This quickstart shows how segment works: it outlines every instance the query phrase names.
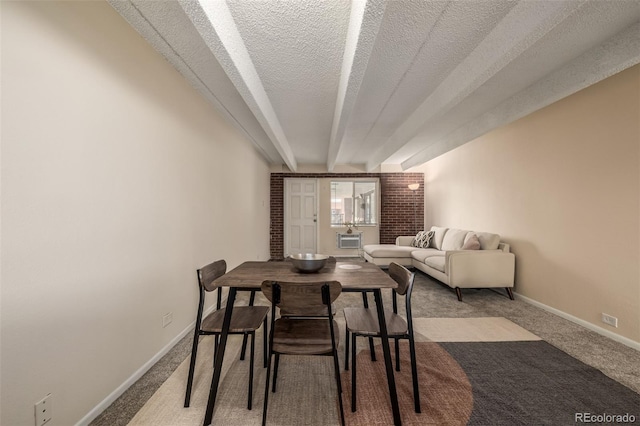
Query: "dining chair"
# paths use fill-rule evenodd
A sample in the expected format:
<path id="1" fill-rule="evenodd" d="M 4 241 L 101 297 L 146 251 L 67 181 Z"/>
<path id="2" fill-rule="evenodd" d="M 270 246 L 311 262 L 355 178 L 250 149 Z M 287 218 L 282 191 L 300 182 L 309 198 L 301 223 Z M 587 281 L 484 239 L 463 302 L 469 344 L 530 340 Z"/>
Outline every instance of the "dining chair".
<path id="1" fill-rule="evenodd" d="M 412 321 L 411 308 L 411 296 L 415 275 L 406 268 L 392 261 L 388 269 L 390 277 L 397 282 L 398 287 L 393 290 L 392 296 L 393 312 L 385 312 L 386 324 L 389 337 L 395 340 L 396 371 L 400 371 L 399 345 L 399 339 L 407 339 L 409 343 L 410 356 L 412 373 L 415 413 L 421 413 L 417 370 L 415 344 Z M 344 312 L 346 323 L 346 340 L 347 346 L 351 335 L 352 402 L 351 411 L 356 412 L 356 336 L 362 336 L 370 338 L 381 337 L 376 309 L 352 307 L 345 307 Z M 406 320 L 398 314 L 397 295 L 405 296 L 405 302 Z"/>
<path id="2" fill-rule="evenodd" d="M 345 371 L 349 371 L 350 347 L 349 336 L 350 335 L 346 334 L 345 349 Z M 372 361 L 375 362 L 376 358 L 374 347 L 373 337 L 369 336 L 368 338 L 370 351 L 370 356 Z M 363 302 L 363 306 L 366 310 L 369 308 L 368 297 L 368 291 L 361 291 Z"/>
<path id="3" fill-rule="evenodd" d="M 214 335 L 214 359 L 218 348 L 219 336 L 221 335 L 226 308 L 221 308 L 221 288 L 216 285 L 215 280 L 226 273 L 226 261 L 218 260 L 197 270 L 199 289 L 199 301 L 187 384 L 184 407 L 189 407 L 198 347 L 199 337 L 203 335 Z M 244 361 L 247 337 L 251 338 L 247 409 L 252 410 L 253 379 L 255 340 L 255 331 L 263 325 L 264 351 L 264 367 L 267 368 L 267 317 L 269 310 L 269 306 L 253 306 L 256 290 L 252 290 L 248 306 L 237 306 L 233 308 L 229 330 L 229 334 L 240 334 L 244 336 L 240 359 Z M 203 312 L 206 293 L 218 289 L 216 310 L 209 314 L 203 319 Z"/>
<path id="4" fill-rule="evenodd" d="M 281 307 L 279 311 L 280 317 L 290 317 L 294 316 L 301 317 L 326 317 L 326 313 L 323 305 L 319 305 L 315 310 L 310 308 L 306 309 L 302 312 L 298 311 L 295 315 L 287 311 L 287 307 Z M 325 268 L 331 268 L 335 269 L 337 261 L 334 256 L 329 256 L 325 264 Z M 335 305 L 336 304 L 332 304 L 332 314 L 335 316 L 337 309 Z M 290 261 L 290 256 L 284 260 L 286 261 Z"/>
<path id="5" fill-rule="evenodd" d="M 333 356 L 335 375 L 339 401 L 341 424 L 344 426 L 344 415 L 337 349 L 339 330 L 331 308 L 332 304 L 342 292 L 342 286 L 338 281 L 320 282 L 285 282 L 263 281 L 262 286 L 263 295 L 271 302 L 271 323 L 269 339 L 269 355 L 265 391 L 262 425 L 266 424 L 272 358 L 275 358 L 273 373 L 273 385 L 272 392 L 276 392 L 276 385 L 280 355 L 310 355 Z M 276 320 L 276 308 L 286 311 L 289 316 L 282 316 Z M 315 316 L 306 316 L 306 312 L 313 312 Z M 324 316 L 318 316 L 321 309 Z"/>

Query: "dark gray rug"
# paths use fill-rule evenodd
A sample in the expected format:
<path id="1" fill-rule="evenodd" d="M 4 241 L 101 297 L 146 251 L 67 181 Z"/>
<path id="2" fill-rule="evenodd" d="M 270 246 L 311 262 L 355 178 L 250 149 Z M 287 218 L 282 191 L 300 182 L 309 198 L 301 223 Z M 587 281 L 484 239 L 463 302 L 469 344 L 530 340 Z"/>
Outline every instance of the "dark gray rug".
<path id="1" fill-rule="evenodd" d="M 469 343 L 439 343 L 461 365 L 471 384 L 474 403 L 469 425 L 565 425 L 578 423 L 601 424 L 613 424 L 617 423 L 640 424 L 640 395 L 606 376 L 596 369 L 570 356 L 544 341 L 527 342 Z"/>

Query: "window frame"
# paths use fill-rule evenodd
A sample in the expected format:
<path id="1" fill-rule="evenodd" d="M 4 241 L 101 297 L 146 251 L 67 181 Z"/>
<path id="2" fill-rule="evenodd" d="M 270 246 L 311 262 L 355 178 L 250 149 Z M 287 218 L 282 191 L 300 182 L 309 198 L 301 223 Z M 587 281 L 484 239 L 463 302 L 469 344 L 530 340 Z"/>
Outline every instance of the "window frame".
<path id="1" fill-rule="evenodd" d="M 380 179 L 375 177 L 351 178 L 335 178 L 331 177 L 329 182 L 330 190 L 330 210 L 329 219 L 331 228 L 345 228 L 344 222 L 339 224 L 333 223 L 333 182 L 350 182 L 353 186 L 353 195 L 355 200 L 355 187 L 357 183 L 372 183 L 375 185 L 374 192 L 374 197 L 375 217 L 376 221 L 373 223 L 358 223 L 354 226 L 361 227 L 378 227 L 380 222 L 379 218 L 380 218 L 381 201 L 380 186 Z"/>

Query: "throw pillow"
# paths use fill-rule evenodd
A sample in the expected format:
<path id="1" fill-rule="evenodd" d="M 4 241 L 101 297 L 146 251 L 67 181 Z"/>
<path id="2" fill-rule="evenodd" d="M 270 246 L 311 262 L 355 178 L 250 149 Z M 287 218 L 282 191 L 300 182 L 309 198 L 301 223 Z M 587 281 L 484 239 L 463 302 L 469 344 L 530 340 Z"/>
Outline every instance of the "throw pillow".
<path id="1" fill-rule="evenodd" d="M 422 248 L 424 241 L 427 237 L 427 233 L 424 231 L 419 231 L 416 235 L 411 243 L 411 246 L 414 247 L 418 248 Z"/>
<path id="2" fill-rule="evenodd" d="M 480 242 L 476 234 L 474 233 L 469 237 L 462 247 L 461 250 L 479 250 L 480 248 Z"/>
<path id="3" fill-rule="evenodd" d="M 426 238 L 421 248 L 428 248 L 432 246 L 432 242 L 434 239 L 435 231 L 429 231 L 427 234 Z"/>

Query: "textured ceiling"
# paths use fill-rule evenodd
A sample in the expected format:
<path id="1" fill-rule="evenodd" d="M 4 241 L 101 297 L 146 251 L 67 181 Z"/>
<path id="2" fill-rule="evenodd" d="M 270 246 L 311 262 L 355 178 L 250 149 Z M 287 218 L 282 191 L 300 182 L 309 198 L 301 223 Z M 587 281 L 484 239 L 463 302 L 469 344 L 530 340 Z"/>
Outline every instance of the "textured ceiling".
<path id="1" fill-rule="evenodd" d="M 330 172 L 340 165 L 351 165 L 371 172 L 383 165 L 400 165 L 404 170 L 421 164 L 493 129 L 517 119 L 640 62 L 640 0 L 541 1 L 525 0 L 515 1 L 347 0 L 206 0 L 152 1 L 109 0 L 111 5 L 198 90 L 252 141 L 270 163 L 286 165 L 293 172 L 301 165 L 324 165 Z"/>

